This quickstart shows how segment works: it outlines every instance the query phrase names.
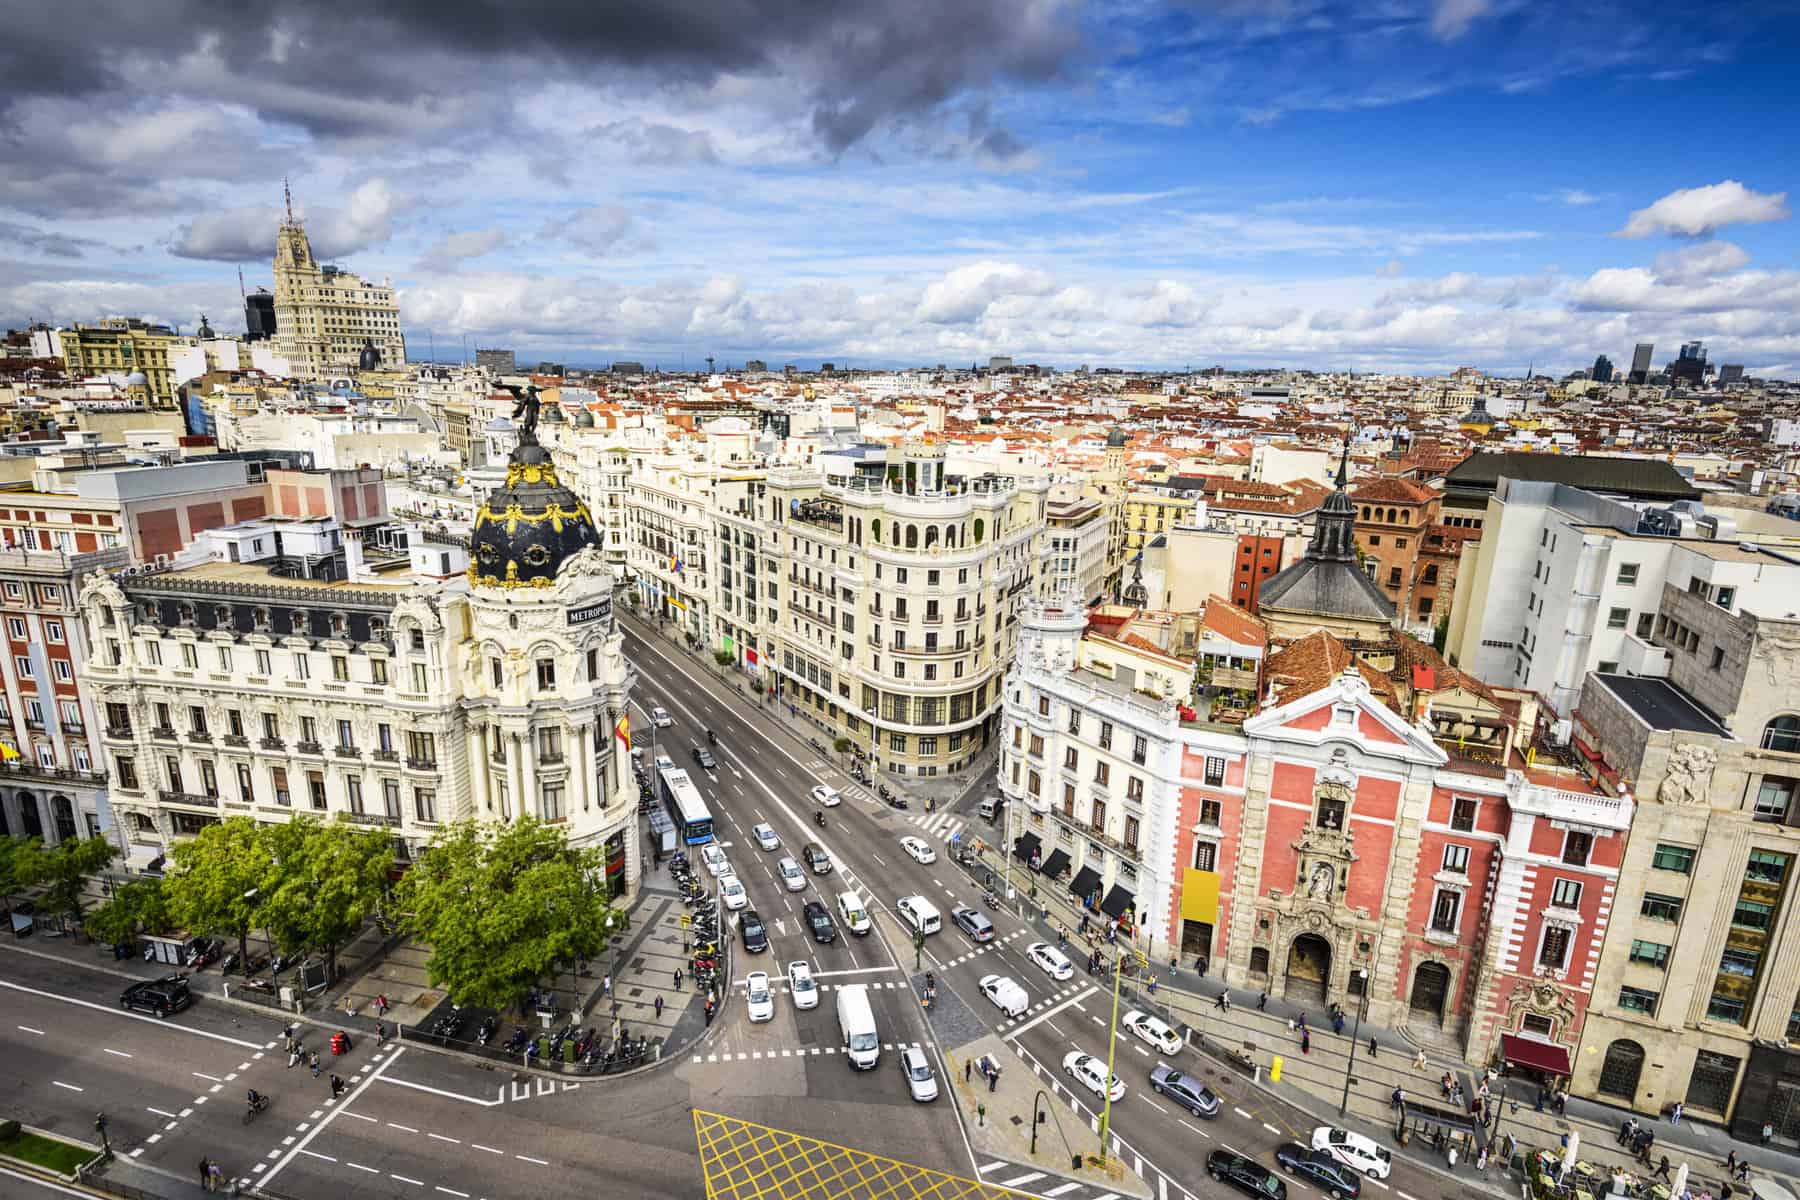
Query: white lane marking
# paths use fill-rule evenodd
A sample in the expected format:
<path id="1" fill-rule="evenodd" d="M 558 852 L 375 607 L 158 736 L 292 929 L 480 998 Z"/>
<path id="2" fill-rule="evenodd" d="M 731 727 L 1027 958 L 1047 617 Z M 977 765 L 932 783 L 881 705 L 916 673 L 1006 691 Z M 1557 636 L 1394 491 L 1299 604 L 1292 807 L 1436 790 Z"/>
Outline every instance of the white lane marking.
<path id="1" fill-rule="evenodd" d="M 62 1088 L 76 1092 L 84 1092 L 83 1088 L 78 1086 L 59 1081 L 52 1080 L 53 1085 Z"/>
<path id="2" fill-rule="evenodd" d="M 1204 1137 L 1211 1138 L 1211 1134 L 1183 1120 L 1178 1119 L 1178 1123 L 1193 1132 L 1199 1134 Z"/>
<path id="3" fill-rule="evenodd" d="M 1412 1200 L 1414 1199 L 1407 1194 L 1396 1190 L 1395 1195 L 1401 1200 Z"/>
<path id="4" fill-rule="evenodd" d="M 303 1139 L 276 1162 L 260 1181 L 265 1186 L 288 1165 L 292 1162 L 298 1151 L 303 1150 L 339 1115 L 347 1110 L 370 1085 L 403 1056 L 407 1047 L 401 1046 L 377 1065 L 369 1076 L 353 1086 L 343 1101 L 308 1131 Z"/>
<path id="5" fill-rule="evenodd" d="M 329 1162 L 336 1163 L 338 1160 L 334 1157 L 308 1150 L 303 1152 L 309 1156 L 318 1159 Z"/>
<path id="6" fill-rule="evenodd" d="M 380 1174 L 379 1170 L 351 1162 L 346 1161 L 344 1165 L 354 1169 L 360 1170 L 372 1174 Z"/>
<path id="7" fill-rule="evenodd" d="M 222 1083 L 223 1081 L 218 1077 L 200 1072 L 196 1071 L 190 1073 L 195 1077 L 201 1078 L 214 1083 Z"/>
<path id="8" fill-rule="evenodd" d="M 1078 1182 L 1070 1182 L 1049 1190 L 1042 1194 L 1046 1197 L 1055 1197 L 1085 1185 Z"/>
<path id="9" fill-rule="evenodd" d="M 978 1169 L 978 1174 L 984 1174 L 1001 1169 L 1009 1165 L 1009 1164 L 1003 1161 L 995 1161 L 980 1166 Z"/>
<path id="10" fill-rule="evenodd" d="M 475 1143 L 470 1143 L 471 1148 L 477 1150 L 500 1155 L 504 1155 L 503 1151 Z"/>
<path id="11" fill-rule="evenodd" d="M 390 1122 L 387 1122 L 388 1126 L 408 1133 L 416 1134 L 420 1131 L 415 1128 L 409 1127 Z"/>
<path id="12" fill-rule="evenodd" d="M 454 1190 L 437 1184 L 436 1191 L 468 1200 L 469 1193 Z"/>
<path id="13" fill-rule="evenodd" d="M 1390 1190 L 1390 1185 L 1383 1181 L 1378 1179 L 1370 1178 L 1369 1181 L 1370 1182 L 1384 1190 Z"/>
<path id="14" fill-rule="evenodd" d="M 250 1042 L 190 1026 L 175 1024 L 147 1015 L 122 1010 L 110 1005 L 84 1000 L 18 984 L 10 981 L 0 980 L 0 987 L 19 992 L 107 1013 L 114 1016 L 143 1022 L 162 1028 L 230 1044 L 253 1050 L 260 1049 L 262 1044 Z M 26 1030 L 30 1032 L 42 1033 L 36 1030 Z"/>
<path id="15" fill-rule="evenodd" d="M 897 971 L 899 967 L 888 965 L 814 973 L 814 979 L 820 979 L 841 976 L 888 972 Z"/>
<path id="16" fill-rule="evenodd" d="M 1007 1034 L 1010 1039 L 1015 1039 L 1038 1024 L 1044 1022 L 1064 1009 L 1070 1007 L 1077 999 L 1082 998 L 1095 990 L 1094 985 L 1089 985 L 1075 997 L 1064 1001 L 1052 1007 L 1030 1020 L 1021 1024 Z"/>
<path id="17" fill-rule="evenodd" d="M 1240 1107 L 1234 1107 L 1234 1112 L 1241 1117 L 1247 1119 L 1253 1119 L 1251 1114 Z"/>
<path id="18" fill-rule="evenodd" d="M 159 1116 L 174 1120 L 178 1119 L 176 1114 L 163 1111 L 159 1109 L 147 1107 L 147 1111 Z"/>
<path id="19" fill-rule="evenodd" d="M 22 1031 L 39 1036 L 46 1036 L 43 1030 L 18 1024 L 17 1028 Z"/>
<path id="20" fill-rule="evenodd" d="M 379 1123 L 379 1121 L 375 1118 L 352 1112 L 339 1110 L 341 1115 L 364 1121 L 368 1123 Z"/>
<path id="21" fill-rule="evenodd" d="M 502 1101 L 498 1099 L 488 1100 L 457 1093 L 402 1079 L 383 1076 L 382 1082 L 393 1085 L 410 1088 L 449 1099 L 461 1101 L 485 1107 L 498 1106 Z"/>
<path id="22" fill-rule="evenodd" d="M 424 1182 L 396 1174 L 390 1173 L 390 1177 L 398 1181 L 416 1186 L 424 1187 Z"/>
<path id="23" fill-rule="evenodd" d="M 874 854 L 871 852 L 870 857 L 879 865 L 885 867 L 885 862 L 879 856 Z"/>
<path id="24" fill-rule="evenodd" d="M 134 1056 L 126 1052 L 110 1048 L 103 1047 L 103 1052 L 115 1056 L 129 1059 Z"/>
<path id="25" fill-rule="evenodd" d="M 514 1154 L 515 1158 L 538 1165 L 549 1166 L 548 1161 L 524 1155 Z"/>
<path id="26" fill-rule="evenodd" d="M 461 1145 L 461 1140 L 434 1133 L 428 1133 L 427 1136 L 432 1139 L 454 1144 Z"/>
<path id="27" fill-rule="evenodd" d="M 1273 1134 L 1280 1135 L 1282 1131 L 1278 1128 L 1269 1123 L 1263 1122 L 1263 1128 L 1264 1128 Z"/>
<path id="28" fill-rule="evenodd" d="M 1008 1187 L 1016 1187 L 1045 1177 L 1045 1172 L 1031 1172 L 1000 1182 L 999 1186 Z"/>
<path id="29" fill-rule="evenodd" d="M 1162 1112 L 1166 1115 L 1168 1110 L 1145 1097 L 1139 1097 L 1145 1104 L 1160 1112 Z"/>

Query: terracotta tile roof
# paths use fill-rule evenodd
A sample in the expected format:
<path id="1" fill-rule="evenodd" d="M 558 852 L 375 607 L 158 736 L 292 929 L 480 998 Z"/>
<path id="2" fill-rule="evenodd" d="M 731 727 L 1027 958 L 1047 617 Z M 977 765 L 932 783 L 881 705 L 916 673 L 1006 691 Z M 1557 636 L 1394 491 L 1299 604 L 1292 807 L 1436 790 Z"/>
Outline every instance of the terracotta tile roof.
<path id="1" fill-rule="evenodd" d="M 1438 497 L 1438 493 L 1411 481 L 1395 477 L 1384 477 L 1359 486 L 1352 490 L 1351 498 L 1356 501 L 1425 504 Z"/>
<path id="2" fill-rule="evenodd" d="M 1264 679 L 1275 692 L 1275 703 L 1284 704 L 1326 687 L 1347 669 L 1354 667 L 1370 685 L 1372 691 L 1393 709 L 1400 710 L 1393 682 L 1380 672 L 1355 657 L 1343 643 L 1327 630 L 1320 629 L 1276 652 L 1265 663 Z"/>
<path id="3" fill-rule="evenodd" d="M 1267 630 L 1256 620 L 1221 596 L 1213 595 L 1208 597 L 1201 615 L 1201 625 L 1237 644 L 1266 647 L 1268 638 Z"/>

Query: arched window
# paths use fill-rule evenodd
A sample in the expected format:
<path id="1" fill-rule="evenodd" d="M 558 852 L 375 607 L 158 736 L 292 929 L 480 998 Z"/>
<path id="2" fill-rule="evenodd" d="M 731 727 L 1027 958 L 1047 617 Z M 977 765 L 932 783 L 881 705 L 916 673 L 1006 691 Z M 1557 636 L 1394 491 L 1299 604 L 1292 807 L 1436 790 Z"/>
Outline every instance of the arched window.
<path id="1" fill-rule="evenodd" d="M 1766 725 L 1762 736 L 1761 745 L 1763 749 L 1792 753 L 1800 753 L 1800 717 L 1785 715 L 1773 719 Z"/>
<path id="2" fill-rule="evenodd" d="M 939 528 L 935 525 L 927 525 L 925 533 L 924 546 L 928 549 L 938 544 L 939 537 Z"/>
<path id="3" fill-rule="evenodd" d="M 918 546 L 918 531 L 916 526 L 910 524 L 906 526 L 905 537 L 905 545 L 907 549 L 916 549 Z"/>
<path id="4" fill-rule="evenodd" d="M 980 518 L 976 518 L 973 525 L 972 532 L 972 542 L 978 545 L 983 541 L 985 530 L 985 525 L 984 520 Z"/>
<path id="5" fill-rule="evenodd" d="M 1645 1055 L 1643 1048 L 1637 1042 L 1621 1039 L 1610 1044 L 1604 1057 L 1597 1089 L 1602 1093 L 1628 1099 L 1635 1099 Z"/>

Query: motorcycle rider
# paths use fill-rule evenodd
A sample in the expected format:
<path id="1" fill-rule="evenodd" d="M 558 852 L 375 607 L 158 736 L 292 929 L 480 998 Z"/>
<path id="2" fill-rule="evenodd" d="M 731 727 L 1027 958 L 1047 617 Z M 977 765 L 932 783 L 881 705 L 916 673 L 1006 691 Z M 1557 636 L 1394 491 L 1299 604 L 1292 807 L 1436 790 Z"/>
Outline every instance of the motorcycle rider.
<path id="1" fill-rule="evenodd" d="M 822 809 L 815 809 L 815 823 L 821 827 L 825 827 L 825 816 Z"/>
<path id="2" fill-rule="evenodd" d="M 248 1089 L 247 1101 L 249 1109 L 253 1112 L 259 1110 L 266 1102 L 266 1098 L 259 1093 L 254 1088 Z"/>

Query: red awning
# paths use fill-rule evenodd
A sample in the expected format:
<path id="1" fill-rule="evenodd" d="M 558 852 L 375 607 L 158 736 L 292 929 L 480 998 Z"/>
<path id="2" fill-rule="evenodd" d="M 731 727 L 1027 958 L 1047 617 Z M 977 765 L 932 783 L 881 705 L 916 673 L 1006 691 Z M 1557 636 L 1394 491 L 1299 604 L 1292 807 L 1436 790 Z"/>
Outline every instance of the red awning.
<path id="1" fill-rule="evenodd" d="M 1501 1038 L 1502 1056 L 1506 1062 L 1544 1072 L 1551 1075 L 1567 1077 L 1572 1074 L 1570 1053 L 1564 1046 L 1521 1034 L 1502 1033 Z"/>

